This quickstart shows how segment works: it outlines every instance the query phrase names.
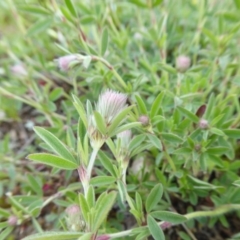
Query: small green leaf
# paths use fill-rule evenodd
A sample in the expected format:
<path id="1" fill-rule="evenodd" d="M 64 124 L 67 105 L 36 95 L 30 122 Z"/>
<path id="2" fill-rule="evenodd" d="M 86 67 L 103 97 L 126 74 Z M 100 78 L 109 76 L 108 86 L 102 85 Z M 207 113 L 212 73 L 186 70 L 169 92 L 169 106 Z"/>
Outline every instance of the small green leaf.
<path id="1" fill-rule="evenodd" d="M 143 134 L 141 134 L 137 136 L 132 139 L 129 145 L 129 150 L 130 152 L 137 147 L 145 140 L 146 136 Z"/>
<path id="2" fill-rule="evenodd" d="M 166 140 L 173 143 L 182 143 L 183 141 L 183 139 L 176 135 L 171 133 L 161 133 L 161 136 Z"/>
<path id="3" fill-rule="evenodd" d="M 33 191 L 38 195 L 42 195 L 43 191 L 42 193 L 42 188 L 38 182 L 37 182 L 36 178 L 34 178 L 31 174 L 27 174 L 28 182 L 30 185 Z"/>
<path id="4" fill-rule="evenodd" d="M 154 101 L 151 108 L 150 113 L 151 121 L 153 118 L 153 117 L 157 115 L 161 105 L 161 103 L 163 99 L 165 92 L 163 91 L 161 92 L 160 92 Z"/>
<path id="5" fill-rule="evenodd" d="M 179 154 L 188 154 L 192 152 L 192 149 L 188 147 L 181 147 L 183 148 L 179 148 L 175 150 L 172 154 L 176 154 L 174 155 Z"/>
<path id="6" fill-rule="evenodd" d="M 0 208 L 0 217 L 5 217 L 6 218 L 10 216 L 11 214 L 7 211 L 2 208 Z"/>
<path id="7" fill-rule="evenodd" d="M 93 186 L 90 186 L 87 193 L 87 198 L 86 196 L 87 202 L 88 204 L 90 209 L 94 207 L 95 203 L 95 194 Z"/>
<path id="8" fill-rule="evenodd" d="M 108 31 L 106 27 L 103 31 L 102 35 L 101 44 L 101 54 L 103 57 L 107 49 L 108 45 Z"/>
<path id="9" fill-rule="evenodd" d="M 163 70 L 169 73 L 176 74 L 177 72 L 177 70 L 175 68 L 168 64 L 162 63 L 158 62 L 160 63 L 157 63 L 161 70 Z"/>
<path id="10" fill-rule="evenodd" d="M 101 163 L 106 170 L 113 176 L 115 176 L 115 172 L 113 167 L 113 163 L 112 162 L 104 152 L 100 150 L 98 153 L 99 158 L 101 162 Z"/>
<path id="11" fill-rule="evenodd" d="M 207 119 L 209 119 L 211 115 L 213 112 L 213 111 L 215 104 L 215 97 L 213 93 L 210 95 L 210 96 L 207 106 L 207 108 L 205 112 L 204 117 Z"/>
<path id="12" fill-rule="evenodd" d="M 117 194 L 117 192 L 113 191 L 111 193 L 105 194 L 101 200 L 102 201 L 97 201 L 96 206 L 96 212 L 94 220 L 93 232 L 97 231 L 109 213 L 110 209 L 111 210 L 116 198 Z"/>
<path id="13" fill-rule="evenodd" d="M 148 214 L 147 221 L 148 227 L 151 234 L 155 240 L 165 240 L 165 237 L 163 232 L 161 228 L 158 224 L 154 219 L 154 218 L 149 215 Z"/>
<path id="14" fill-rule="evenodd" d="M 45 233 L 40 233 L 29 236 L 26 237 L 21 240 L 54 240 L 74 240 L 79 237 L 83 235 L 85 233 L 77 232 L 43 232 Z"/>
<path id="15" fill-rule="evenodd" d="M 77 239 L 80 240 L 92 240 L 94 235 L 93 233 L 85 233 L 84 235 Z"/>
<path id="16" fill-rule="evenodd" d="M 192 121 L 196 123 L 200 122 L 199 121 L 199 118 L 193 113 L 188 110 L 183 108 L 179 106 L 178 107 L 177 109 L 186 117 Z"/>
<path id="17" fill-rule="evenodd" d="M 187 218 L 185 216 L 179 215 L 181 214 L 165 211 L 155 211 L 151 213 L 151 216 L 157 219 L 168 222 L 175 224 L 179 224 L 187 221 Z"/>
<path id="18" fill-rule="evenodd" d="M 88 203 L 82 193 L 79 193 L 78 197 L 80 206 L 83 216 L 84 219 L 87 223 L 88 218 L 88 214 L 90 210 L 89 207 Z"/>
<path id="19" fill-rule="evenodd" d="M 37 134 L 44 142 L 48 144 L 48 145 L 55 153 L 68 160 L 74 163 L 76 163 L 76 160 L 64 144 L 55 136 L 50 132 L 43 128 L 39 127 L 35 127 L 34 130 Z"/>
<path id="20" fill-rule="evenodd" d="M 156 207 L 156 206 L 161 199 L 162 198 L 163 190 L 162 184 L 157 184 L 151 191 L 148 196 L 146 201 L 145 208 L 146 206 L 146 211 L 149 212 Z"/>
<path id="21" fill-rule="evenodd" d="M 94 116 L 97 127 L 98 130 L 104 135 L 105 135 L 107 131 L 106 124 L 103 118 L 99 112 L 95 111 L 94 112 Z"/>
<path id="22" fill-rule="evenodd" d="M 211 133 L 221 136 L 226 136 L 224 132 L 222 130 L 215 128 L 211 128 L 210 131 Z"/>
<path id="23" fill-rule="evenodd" d="M 86 129 L 88 126 L 88 124 L 85 110 L 83 105 L 79 99 L 74 95 L 72 95 L 73 101 L 73 103 L 80 116 L 81 120 L 81 122 L 82 120 L 85 127 Z"/>
<path id="24" fill-rule="evenodd" d="M 10 239 L 6 237 L 10 236 L 8 235 L 15 229 L 13 227 L 8 227 L 6 228 L 2 231 L 1 232 L 0 240 L 1 240 Z"/>
<path id="25" fill-rule="evenodd" d="M 225 152 L 229 151 L 229 148 L 225 147 L 211 147 L 213 148 L 208 148 L 206 152 L 209 154 L 217 155 L 221 155 L 227 153 Z"/>
<path id="26" fill-rule="evenodd" d="M 52 22 L 52 18 L 41 18 L 40 20 L 36 22 L 29 28 L 27 32 L 27 36 L 30 37 L 38 34 L 42 32 L 44 32 L 51 26 Z"/>
<path id="27" fill-rule="evenodd" d="M 134 106 L 130 106 L 120 112 L 113 120 L 111 125 L 109 126 L 108 131 L 109 135 L 111 136 L 112 133 L 118 126 L 126 117 L 127 115 L 133 107 Z"/>
<path id="28" fill-rule="evenodd" d="M 77 14 L 73 4 L 72 4 L 71 0 L 65 0 L 65 3 L 70 13 L 75 17 L 77 17 Z"/>
<path id="29" fill-rule="evenodd" d="M 153 145 L 154 146 L 161 151 L 162 151 L 162 145 L 161 141 L 156 135 L 148 134 L 147 135 L 150 141 Z"/>
<path id="30" fill-rule="evenodd" d="M 137 102 L 140 113 L 140 114 L 145 115 L 147 115 L 147 109 L 145 104 L 142 98 L 138 95 L 135 96 Z"/>
<path id="31" fill-rule="evenodd" d="M 27 156 L 28 159 L 42 163 L 43 163 L 50 166 L 62 169 L 69 170 L 73 170 L 78 168 L 78 165 L 75 163 L 66 159 L 59 157 L 58 156 L 46 153 L 37 153 L 35 154 L 31 154 Z"/>
<path id="32" fill-rule="evenodd" d="M 116 178 L 111 176 L 98 176 L 96 177 L 95 177 L 90 180 L 90 184 L 94 185 L 92 186 L 98 186 L 96 187 L 103 186 L 109 187 L 109 185 L 113 184 L 116 180 Z"/>
<path id="33" fill-rule="evenodd" d="M 240 139 L 240 129 L 224 129 L 223 131 L 228 137 L 236 139 Z"/>

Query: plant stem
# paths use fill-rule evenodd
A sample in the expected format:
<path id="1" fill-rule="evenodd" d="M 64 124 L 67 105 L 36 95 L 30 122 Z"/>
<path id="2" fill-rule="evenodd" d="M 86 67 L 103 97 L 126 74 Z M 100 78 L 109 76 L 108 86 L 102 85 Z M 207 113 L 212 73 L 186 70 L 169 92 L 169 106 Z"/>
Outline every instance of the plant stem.
<path id="1" fill-rule="evenodd" d="M 211 210 L 205 211 L 199 211 L 182 215 L 187 218 L 187 221 L 193 219 L 204 217 L 213 217 L 227 213 L 234 210 L 240 210 L 240 204 L 226 204 L 228 205 L 224 205 Z M 107 235 L 112 239 L 123 237 L 131 235 L 131 233 L 137 228 L 133 228 L 135 229 L 132 229 L 116 233 L 110 234 Z M 160 226 L 166 222 L 162 221 L 157 223 Z M 136 227 L 140 229 L 141 228 L 143 229 L 147 227 L 148 226 L 145 226 L 141 227 Z"/>
<path id="2" fill-rule="evenodd" d="M 127 85 L 111 64 L 104 59 L 100 57 L 96 56 L 92 56 L 92 60 L 99 61 L 101 62 L 112 72 L 119 82 L 123 87 L 125 89 L 127 89 Z"/>
<path id="3" fill-rule="evenodd" d="M 87 171 L 87 176 L 88 180 L 90 180 L 92 171 L 96 157 L 99 150 L 99 148 L 94 148 L 92 152 L 91 157 L 88 164 Z"/>

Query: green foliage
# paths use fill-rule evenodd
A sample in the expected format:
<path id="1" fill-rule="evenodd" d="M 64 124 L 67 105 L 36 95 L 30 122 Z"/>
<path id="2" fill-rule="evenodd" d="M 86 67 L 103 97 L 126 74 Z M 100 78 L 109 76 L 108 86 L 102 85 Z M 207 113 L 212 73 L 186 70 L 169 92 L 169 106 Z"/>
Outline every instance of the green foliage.
<path id="1" fill-rule="evenodd" d="M 1 28 L 0 59 L 0 239 L 97 239 L 103 236 L 112 239 L 145 239 L 151 235 L 154 239 L 171 239 L 173 235 L 185 240 L 196 237 L 205 225 L 222 235 L 221 226 L 230 229 L 231 219 L 239 223 L 240 197 L 239 161 L 240 117 L 239 86 L 239 19 L 240 1 L 187 1 L 137 0 L 111 1 L 75 0 L 53 1 L 42 0 L 20 1 L 0 1 L 0 24 Z M 118 100 L 111 94 L 101 108 L 105 109 L 111 100 L 113 106 L 107 118 L 96 108 L 99 95 L 109 89 L 127 96 L 126 105 L 117 114 L 113 114 L 118 105 Z M 237 239 L 240 231 L 236 228 L 231 234 L 229 230 L 222 238 Z M 134 220 L 133 225 L 127 220 L 129 213 Z M 184 227 L 179 231 L 179 223 Z M 229 211 L 232 215 L 225 217 Z M 171 227 L 171 231 L 164 230 Z"/>

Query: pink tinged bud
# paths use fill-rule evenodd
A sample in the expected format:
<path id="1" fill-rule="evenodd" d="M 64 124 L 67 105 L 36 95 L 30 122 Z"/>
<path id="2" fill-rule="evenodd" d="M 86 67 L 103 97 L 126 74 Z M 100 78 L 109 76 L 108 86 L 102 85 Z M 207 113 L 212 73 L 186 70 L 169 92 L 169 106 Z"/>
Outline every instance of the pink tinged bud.
<path id="1" fill-rule="evenodd" d="M 204 130 L 208 128 L 209 127 L 208 122 L 207 120 L 203 119 L 202 118 L 199 122 L 199 128 Z"/>
<path id="2" fill-rule="evenodd" d="M 87 181 L 87 171 L 84 166 L 80 166 L 78 169 L 78 171 L 79 177 L 82 183 Z"/>
<path id="3" fill-rule="evenodd" d="M 191 59 L 187 56 L 182 55 L 178 57 L 177 56 L 176 63 L 176 67 L 180 72 L 184 72 L 190 67 L 191 63 Z"/>
<path id="4" fill-rule="evenodd" d="M 99 236 L 95 239 L 98 240 L 110 240 L 110 236 L 106 235 L 102 235 L 100 236 Z"/>
<path id="5" fill-rule="evenodd" d="M 8 220 L 8 224 L 11 226 L 16 226 L 17 224 L 18 218 L 16 216 L 12 215 L 10 216 L 9 216 Z"/>
<path id="6" fill-rule="evenodd" d="M 72 54 L 73 55 L 68 55 L 58 58 L 57 60 L 59 68 L 63 71 L 65 71 L 69 70 L 70 65 L 73 61 L 77 60 L 77 59 L 76 55 Z"/>
<path id="7" fill-rule="evenodd" d="M 106 91 L 102 93 L 99 97 L 96 107 L 96 110 L 102 115 L 105 120 L 107 125 L 109 125 L 114 118 L 115 117 L 124 109 L 125 109 L 127 105 L 126 106 L 127 97 L 126 95 L 112 90 L 106 90 Z"/>
<path id="8" fill-rule="evenodd" d="M 144 115 L 143 115 L 139 117 L 138 121 L 144 126 L 148 126 L 149 124 L 149 120 L 148 116 Z"/>
<path id="9" fill-rule="evenodd" d="M 27 72 L 25 68 L 22 64 L 17 64 L 11 67 L 11 71 L 14 75 L 21 76 L 26 76 L 27 74 Z"/>
<path id="10" fill-rule="evenodd" d="M 168 228 L 172 226 L 172 223 L 168 222 L 163 222 L 160 226 L 163 230 Z"/>
<path id="11" fill-rule="evenodd" d="M 70 217 L 77 214 L 77 216 L 80 212 L 80 208 L 77 204 L 73 204 L 73 205 L 68 206 L 66 210 L 65 211 L 69 217 Z"/>

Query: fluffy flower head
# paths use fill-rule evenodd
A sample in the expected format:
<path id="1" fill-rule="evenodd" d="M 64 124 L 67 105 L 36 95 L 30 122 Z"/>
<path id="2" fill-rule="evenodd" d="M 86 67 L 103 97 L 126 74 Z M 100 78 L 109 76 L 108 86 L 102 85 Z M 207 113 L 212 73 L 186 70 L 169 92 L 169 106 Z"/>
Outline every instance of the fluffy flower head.
<path id="1" fill-rule="evenodd" d="M 125 94 L 121 93 L 111 90 L 106 90 L 106 91 L 102 93 L 99 97 L 99 99 L 96 105 L 96 109 L 102 116 L 105 120 L 107 125 L 109 125 L 114 118 L 115 117 L 126 107 L 127 96 Z"/>
<path id="2" fill-rule="evenodd" d="M 60 69 L 63 71 L 67 71 L 69 69 L 70 65 L 70 63 L 76 60 L 77 60 L 77 56 L 73 54 L 69 55 L 67 55 L 59 58 L 56 60 Z"/>

